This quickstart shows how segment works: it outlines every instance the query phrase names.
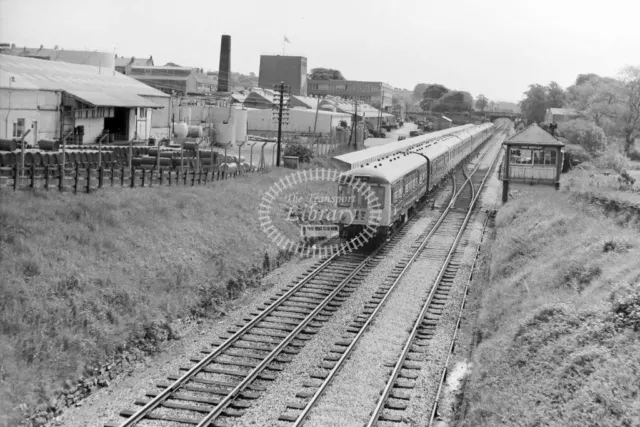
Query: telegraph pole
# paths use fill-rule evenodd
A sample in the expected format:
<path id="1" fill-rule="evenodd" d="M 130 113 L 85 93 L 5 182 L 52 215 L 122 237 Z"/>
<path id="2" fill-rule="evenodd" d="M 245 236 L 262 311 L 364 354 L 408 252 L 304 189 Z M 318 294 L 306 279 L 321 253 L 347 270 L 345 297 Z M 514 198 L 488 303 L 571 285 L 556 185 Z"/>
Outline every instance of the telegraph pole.
<path id="1" fill-rule="evenodd" d="M 290 86 L 284 84 L 282 81 L 279 85 L 275 85 L 276 94 L 275 99 L 278 104 L 277 109 L 277 113 L 274 118 L 278 121 L 277 151 L 276 167 L 280 167 L 281 149 L 282 127 L 283 120 L 286 123 L 288 123 L 288 91 L 290 90 Z M 287 102 L 285 105 L 285 97 L 287 97 Z"/>

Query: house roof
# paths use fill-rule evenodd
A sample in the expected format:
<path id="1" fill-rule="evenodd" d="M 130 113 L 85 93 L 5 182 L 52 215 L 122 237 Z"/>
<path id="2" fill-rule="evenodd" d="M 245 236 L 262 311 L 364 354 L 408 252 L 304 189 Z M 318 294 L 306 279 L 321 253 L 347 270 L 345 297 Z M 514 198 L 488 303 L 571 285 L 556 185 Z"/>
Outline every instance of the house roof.
<path id="1" fill-rule="evenodd" d="M 318 108 L 318 104 L 320 100 L 319 98 L 297 95 L 292 95 L 291 97 L 292 101 L 294 99 L 299 102 L 298 103 L 298 104 L 310 109 L 314 109 Z"/>
<path id="2" fill-rule="evenodd" d="M 509 138 L 502 144 L 507 145 L 532 145 L 555 146 L 562 147 L 564 144 L 547 132 L 539 127 L 536 123 L 534 123 Z"/>
<path id="3" fill-rule="evenodd" d="M 144 96 L 163 97 L 169 96 L 132 78 L 111 70 L 107 71 L 94 66 L 84 65 L 62 62 L 55 62 L 25 57 L 0 54 L 0 88 L 6 88 L 57 91 L 63 91 L 79 98 L 86 102 L 95 106 L 142 107 L 159 107 Z M 12 76 L 14 81 L 9 82 Z"/>
<path id="4" fill-rule="evenodd" d="M 576 111 L 576 110 L 569 108 L 549 108 L 550 111 L 552 115 L 573 116 L 577 116 L 581 114 Z"/>

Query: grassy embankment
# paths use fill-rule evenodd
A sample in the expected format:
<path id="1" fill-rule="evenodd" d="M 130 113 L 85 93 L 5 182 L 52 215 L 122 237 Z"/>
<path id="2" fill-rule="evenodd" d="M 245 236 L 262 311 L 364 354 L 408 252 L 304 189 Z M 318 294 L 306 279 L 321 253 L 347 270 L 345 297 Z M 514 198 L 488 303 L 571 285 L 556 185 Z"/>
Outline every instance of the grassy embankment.
<path id="1" fill-rule="evenodd" d="M 60 194 L 56 192 L 0 192 L 0 417 L 0 423 L 14 424 L 18 418 L 17 405 L 45 402 L 59 390 L 64 380 L 79 378 L 90 363 L 99 364 L 128 346 L 171 337 L 170 321 L 186 316 L 215 314 L 225 301 L 237 297 L 245 287 L 258 284 L 266 253 L 270 254 L 272 266 L 279 249 L 259 228 L 258 207 L 261 197 L 272 183 L 293 171 L 273 170 L 199 187 L 187 188 L 108 189 L 89 195 Z M 279 199 L 273 206 L 274 223 L 293 240 L 299 237 L 297 225 L 284 222 L 284 213 L 290 204 Z M 313 182 L 295 187 L 299 194 L 335 195 L 335 182 Z"/>
<path id="2" fill-rule="evenodd" d="M 624 224 L 626 217 L 606 217 L 600 208 L 587 204 L 579 197 L 567 197 L 570 193 L 563 191 L 553 194 L 532 196 L 520 195 L 501 208 L 496 217 L 496 237 L 491 249 L 490 280 L 483 292 L 478 328 L 479 344 L 474 354 L 474 371 L 464 392 L 469 404 L 464 426 L 640 426 L 640 272 L 640 235 L 635 225 Z M 568 179 L 581 177 L 572 172 Z"/>

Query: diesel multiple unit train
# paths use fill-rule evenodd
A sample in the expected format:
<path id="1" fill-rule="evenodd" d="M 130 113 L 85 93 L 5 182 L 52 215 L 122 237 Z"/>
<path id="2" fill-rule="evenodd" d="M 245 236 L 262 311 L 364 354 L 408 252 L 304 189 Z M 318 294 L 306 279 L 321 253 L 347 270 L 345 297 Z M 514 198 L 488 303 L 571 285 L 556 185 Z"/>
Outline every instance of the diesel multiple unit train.
<path id="1" fill-rule="evenodd" d="M 367 198 L 348 183 L 357 180 L 367 184 L 377 198 L 379 212 L 381 215 L 377 231 L 379 237 L 385 236 L 398 225 L 407 220 L 411 211 L 419 200 L 441 182 L 443 178 L 490 136 L 493 132 L 494 124 L 488 123 L 476 126 L 466 126 L 458 131 L 435 139 L 424 135 L 377 147 L 375 156 L 367 149 L 350 154 L 354 168 L 342 174 L 342 179 L 338 186 L 338 207 L 343 210 L 348 208 L 352 213 L 340 219 L 339 225 L 342 237 L 351 238 L 361 233 L 370 222 L 370 209 Z M 385 147 L 386 152 L 382 151 L 380 147 Z M 360 159 L 367 159 L 365 164 Z"/>

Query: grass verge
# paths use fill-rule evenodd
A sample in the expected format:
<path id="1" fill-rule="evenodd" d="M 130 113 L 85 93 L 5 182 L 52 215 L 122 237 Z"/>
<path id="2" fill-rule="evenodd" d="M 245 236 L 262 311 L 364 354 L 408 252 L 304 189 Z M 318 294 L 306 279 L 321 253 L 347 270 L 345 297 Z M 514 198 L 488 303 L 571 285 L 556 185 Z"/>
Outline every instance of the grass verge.
<path id="1" fill-rule="evenodd" d="M 464 426 L 635 426 L 640 425 L 640 357 L 640 234 L 605 217 L 601 210 L 558 193 L 539 196 L 524 196 L 512 200 L 500 209 L 496 218 L 496 237 L 491 249 L 490 280 L 483 292 L 478 328 L 479 345 L 474 353 L 475 369 L 464 393 L 469 404 Z"/>
<path id="2" fill-rule="evenodd" d="M 61 390 L 64 381 L 86 375 L 88 369 L 132 345 L 170 339 L 172 332 L 166 325 L 180 317 L 213 315 L 224 301 L 235 298 L 248 286 L 256 285 L 263 265 L 277 258 L 279 249 L 260 228 L 257 209 L 262 196 L 272 184 L 293 171 L 280 169 L 198 187 L 129 189 L 110 189 L 87 195 L 50 192 L 0 192 L 0 388 L 0 425 L 15 425 L 21 417 L 19 407 L 32 408 L 45 402 Z M 288 205 L 283 199 L 273 204 L 273 224 L 288 237 L 298 240 L 299 231 L 294 223 L 283 221 Z M 335 184 L 330 182 L 309 182 L 295 187 L 300 194 L 335 195 Z"/>

